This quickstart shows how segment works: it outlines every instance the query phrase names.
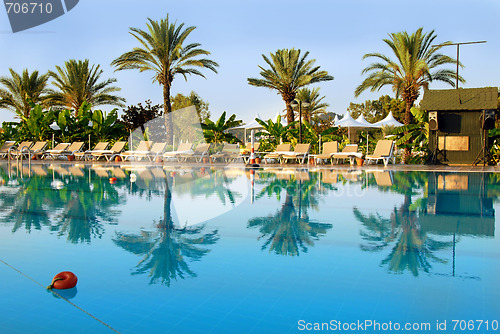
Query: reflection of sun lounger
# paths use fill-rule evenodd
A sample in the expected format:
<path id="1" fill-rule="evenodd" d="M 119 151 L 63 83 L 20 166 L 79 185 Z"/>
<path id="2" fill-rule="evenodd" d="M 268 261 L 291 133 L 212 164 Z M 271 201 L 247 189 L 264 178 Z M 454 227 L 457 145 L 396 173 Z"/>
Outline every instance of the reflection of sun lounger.
<path id="1" fill-rule="evenodd" d="M 374 174 L 376 182 L 378 186 L 387 186 L 389 187 L 393 185 L 393 181 L 392 172 L 390 171 L 385 171 L 383 172 L 375 172 Z"/>
<path id="2" fill-rule="evenodd" d="M 339 182 L 338 181 L 338 175 L 336 171 L 334 171 L 324 170 L 322 173 L 322 182 L 331 184 Z"/>
<path id="3" fill-rule="evenodd" d="M 70 166 L 69 169 L 70 174 L 74 176 L 81 177 L 85 176 L 82 169 L 80 167 L 74 166 Z"/>
<path id="4" fill-rule="evenodd" d="M 42 176 L 46 176 L 47 174 L 46 170 L 41 166 L 39 165 L 32 165 L 32 171 L 35 175 Z"/>
<path id="5" fill-rule="evenodd" d="M 99 166 L 94 166 L 96 167 L 92 167 L 92 168 L 97 176 L 103 178 L 108 178 L 109 176 L 107 169 L 107 168 Z"/>
<path id="6" fill-rule="evenodd" d="M 159 179 L 164 179 L 166 176 L 163 170 L 164 169 L 158 168 L 151 168 L 151 173 L 153 174 L 154 178 Z"/>
<path id="7" fill-rule="evenodd" d="M 306 181 L 310 180 L 310 175 L 308 171 L 306 170 L 296 170 L 294 176 L 295 174 L 295 179 L 298 181 Z"/>
<path id="8" fill-rule="evenodd" d="M 123 169 L 119 167 L 116 167 L 112 169 L 113 175 L 118 178 L 125 178 L 127 176 Z"/>

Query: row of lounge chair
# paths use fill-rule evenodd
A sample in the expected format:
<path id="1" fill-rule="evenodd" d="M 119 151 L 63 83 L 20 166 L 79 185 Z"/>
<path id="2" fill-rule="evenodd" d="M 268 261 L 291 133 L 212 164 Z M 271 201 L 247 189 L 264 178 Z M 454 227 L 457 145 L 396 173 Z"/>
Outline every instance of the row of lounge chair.
<path id="1" fill-rule="evenodd" d="M 350 159 L 352 163 L 354 158 L 362 158 L 362 153 L 358 151 L 358 144 L 347 144 L 341 152 L 338 151 L 338 142 L 334 141 L 335 142 L 327 142 L 323 144 L 323 149 L 322 154 L 315 155 L 313 156 L 317 162 L 326 162 L 330 160 L 332 164 L 341 160 Z M 379 140 L 373 153 L 365 156 L 366 163 L 377 162 L 381 159 L 386 167 L 390 161 L 394 164 L 396 159 L 394 154 L 395 142 L 391 140 Z"/>
<path id="2" fill-rule="evenodd" d="M 124 161 L 139 160 L 147 159 L 152 162 L 159 158 L 166 160 L 175 158 L 179 163 L 191 159 L 200 163 L 205 157 L 212 161 L 221 160 L 226 162 L 235 161 L 239 159 L 245 162 L 249 161 L 251 148 L 249 143 L 243 150 L 236 144 L 225 143 L 220 151 L 213 154 L 209 153 L 211 145 L 206 143 L 201 143 L 193 150 L 193 143 L 181 143 L 176 151 L 165 152 L 166 142 L 141 141 L 135 150 L 123 151 L 127 143 L 123 141 L 117 141 L 110 149 L 108 142 L 99 142 L 92 150 L 82 151 L 84 142 L 61 143 L 52 149 L 45 149 L 47 145 L 46 141 L 35 142 L 26 141 L 16 145 L 12 142 L 6 142 L 0 149 L 0 156 L 5 158 L 8 154 L 11 158 L 17 159 L 20 157 L 27 158 L 32 155 L 42 159 L 67 159 L 71 156 L 78 160 L 98 160 L 103 158 L 109 161 L 118 156 Z M 263 158 L 266 164 L 273 160 L 283 163 L 294 159 L 300 164 L 306 163 L 309 159 L 310 144 L 297 144 L 292 151 L 291 144 L 279 144 L 275 151 L 267 153 L 258 151 L 260 143 L 254 143 L 254 150 L 258 156 Z M 338 151 L 338 142 L 324 142 L 322 153 L 317 155 L 311 155 L 318 163 L 330 160 L 332 164 L 340 160 L 362 158 L 362 153 L 358 152 L 358 145 L 354 144 L 346 145 L 342 151 Z M 375 162 L 382 160 L 385 166 L 391 161 L 395 164 L 394 147 L 394 140 L 379 140 L 373 154 L 365 156 L 366 162 Z"/>

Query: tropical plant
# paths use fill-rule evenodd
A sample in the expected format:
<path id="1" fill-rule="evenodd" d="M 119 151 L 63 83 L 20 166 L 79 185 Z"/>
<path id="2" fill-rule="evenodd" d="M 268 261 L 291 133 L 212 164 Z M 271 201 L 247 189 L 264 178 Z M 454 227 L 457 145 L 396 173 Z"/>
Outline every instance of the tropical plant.
<path id="1" fill-rule="evenodd" d="M 257 133 L 256 132 L 256 136 L 267 136 L 263 141 L 271 145 L 270 149 L 273 149 L 281 142 L 288 139 L 292 132 L 294 125 L 298 122 L 294 122 L 288 123 L 285 127 L 281 122 L 281 115 L 278 115 L 275 123 L 270 118 L 267 122 L 257 118 L 256 121 L 262 126 L 263 130 Z"/>
<path id="2" fill-rule="evenodd" d="M 411 163 L 420 163 L 425 162 L 428 154 L 429 132 L 428 116 L 427 112 L 417 107 L 412 107 L 411 112 L 416 122 L 411 124 L 392 129 L 392 133 L 398 138 L 395 145 L 408 149 L 415 154 L 409 157 Z"/>
<path id="3" fill-rule="evenodd" d="M 89 67 L 89 60 L 85 59 L 84 61 L 71 59 L 65 62 L 64 67 L 56 66 L 57 72 L 49 71 L 49 75 L 54 79 L 53 85 L 57 87 L 58 91 L 52 90 L 48 96 L 49 103 L 54 106 L 61 107 L 74 110 L 75 115 L 78 116 L 78 112 L 83 103 L 89 103 L 94 106 L 103 105 L 112 105 L 124 107 L 125 98 L 111 94 L 122 89 L 110 85 L 117 80 L 113 78 L 98 82 L 103 72 L 98 65 L 93 65 Z"/>
<path id="4" fill-rule="evenodd" d="M 171 145 L 173 137 L 173 125 L 170 119 L 170 114 L 172 110 L 170 94 L 172 83 L 176 75 L 182 75 L 186 81 L 188 75 L 197 75 L 205 78 L 198 68 L 206 68 L 216 73 L 216 67 L 219 66 L 216 62 L 205 58 L 199 58 L 199 56 L 210 55 L 208 51 L 199 48 L 200 43 L 193 43 L 185 45 L 185 41 L 189 35 L 197 27 L 191 26 L 184 29 L 184 22 L 178 25 L 169 21 L 168 14 L 166 18 L 159 21 L 154 21 L 148 18 L 148 32 L 137 28 L 130 28 L 130 34 L 135 37 L 142 46 L 125 53 L 113 61 L 111 65 L 116 66 L 116 70 L 137 69 L 141 72 L 146 71 L 151 71 L 155 72 L 153 81 L 159 83 L 163 88 L 163 92 L 165 119 L 165 125 L 167 137 L 167 142 Z"/>
<path id="5" fill-rule="evenodd" d="M 201 123 L 201 127 L 203 130 L 204 135 L 207 142 L 218 144 L 216 143 L 229 142 L 233 143 L 240 141 L 233 134 L 226 132 L 229 129 L 238 126 L 243 122 L 240 120 L 236 120 L 236 114 L 231 115 L 226 121 L 226 112 L 224 111 L 217 121 L 214 122 L 209 119 L 206 120 L 205 123 Z"/>
<path id="6" fill-rule="evenodd" d="M 328 103 L 324 103 L 320 102 L 326 97 L 324 96 L 320 97 L 319 91 L 319 87 L 311 89 L 306 87 L 307 88 L 302 88 L 298 90 L 296 96 L 295 100 L 302 101 L 302 102 L 306 101 L 310 104 L 306 107 L 302 106 L 303 119 L 311 123 L 312 117 L 327 113 L 326 112 L 326 108 L 330 105 Z"/>
<path id="7" fill-rule="evenodd" d="M 319 153 L 319 141 L 321 137 L 322 142 L 334 141 L 338 141 L 338 142 L 342 141 L 342 137 L 338 135 L 338 127 L 330 127 L 325 129 L 321 132 L 321 128 L 317 128 L 308 122 L 304 121 L 302 132 L 303 142 L 310 143 L 312 147 L 312 152 Z"/>
<path id="8" fill-rule="evenodd" d="M 11 68 L 9 68 L 12 77 L 0 77 L 0 83 L 6 88 L 0 88 L 0 107 L 14 112 L 19 118 L 24 117 L 30 117 L 31 103 L 38 104 L 44 104 L 48 92 L 47 85 L 49 74 L 39 75 L 39 71 L 33 71 L 30 75 L 27 69 L 23 70 L 22 74 L 20 75 Z"/>
<path id="9" fill-rule="evenodd" d="M 277 90 L 282 97 L 286 105 L 287 115 L 287 120 L 289 124 L 293 122 L 295 118 L 291 103 L 296 97 L 298 89 L 307 85 L 324 81 L 329 81 L 335 79 L 325 71 L 319 71 L 320 66 L 315 66 L 315 59 L 305 61 L 310 52 L 306 52 L 301 58 L 301 50 L 291 49 L 280 49 L 275 52 L 270 54 L 271 59 L 262 54 L 262 56 L 265 62 L 269 65 L 270 69 L 266 69 L 260 66 L 262 79 L 252 78 L 247 78 L 249 85 Z"/>
<path id="10" fill-rule="evenodd" d="M 369 73 L 367 78 L 355 89 L 356 98 L 365 90 L 378 91 L 384 86 L 388 85 L 392 86 L 394 92 L 404 100 L 406 104 L 404 124 L 408 125 L 412 122 L 411 109 L 419 96 L 421 87 L 428 88 L 431 81 L 441 81 L 449 84 L 454 87 L 456 74 L 454 70 L 437 68 L 447 64 L 456 64 L 457 60 L 450 57 L 437 53 L 442 46 L 451 44 L 447 42 L 437 45 L 433 45 L 435 38 L 434 30 L 428 33 L 423 33 L 423 28 L 419 28 L 416 32 L 410 35 L 406 31 L 389 34 L 390 38 L 383 40 L 391 49 L 396 57 L 396 61 L 392 60 L 387 56 L 379 53 L 369 53 L 364 55 L 362 59 L 375 58 L 381 61 L 371 64 L 362 71 L 363 75 Z M 409 148 L 405 148 L 405 161 L 410 155 Z M 459 77 L 460 82 L 466 82 L 463 78 Z"/>

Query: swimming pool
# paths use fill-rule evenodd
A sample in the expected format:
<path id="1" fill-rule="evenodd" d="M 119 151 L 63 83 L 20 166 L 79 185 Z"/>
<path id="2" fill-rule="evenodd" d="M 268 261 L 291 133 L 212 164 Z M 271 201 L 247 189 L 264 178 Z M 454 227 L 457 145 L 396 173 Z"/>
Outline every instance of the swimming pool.
<path id="1" fill-rule="evenodd" d="M 491 173 L 403 172 L 337 169 L 303 170 L 280 168 L 252 171 L 238 168 L 185 168 L 125 166 L 77 166 L 69 164 L 39 165 L 9 168 L 0 164 L 0 280 L 1 284 L 0 327 L 3 333 L 110 333 L 114 330 L 124 333 L 283 333 L 312 332 L 318 330 L 351 333 L 386 333 L 409 325 L 414 333 L 493 333 L 499 331 L 500 311 L 500 239 L 497 235 L 496 213 L 499 207 L 500 175 Z M 79 280 L 76 289 L 59 291 L 63 299 L 45 289 L 55 274 L 65 269 L 76 273 Z"/>

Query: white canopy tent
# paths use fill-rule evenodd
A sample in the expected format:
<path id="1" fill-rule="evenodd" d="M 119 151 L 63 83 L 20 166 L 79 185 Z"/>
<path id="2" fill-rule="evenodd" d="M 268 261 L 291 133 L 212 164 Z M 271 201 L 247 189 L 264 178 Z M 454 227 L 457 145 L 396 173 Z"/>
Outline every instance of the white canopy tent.
<path id="1" fill-rule="evenodd" d="M 253 121 L 252 121 L 247 124 L 241 125 L 230 129 L 228 130 L 244 129 L 245 143 L 247 142 L 247 130 L 256 129 L 262 129 L 262 126 L 256 121 L 257 117 L 258 119 L 262 119 L 261 118 L 259 114 L 257 114 Z"/>
<path id="2" fill-rule="evenodd" d="M 392 111 L 389 112 L 389 113 L 384 119 L 373 124 L 379 127 L 386 126 L 392 126 L 397 127 L 405 125 L 401 123 L 396 120 L 393 116 Z"/>

